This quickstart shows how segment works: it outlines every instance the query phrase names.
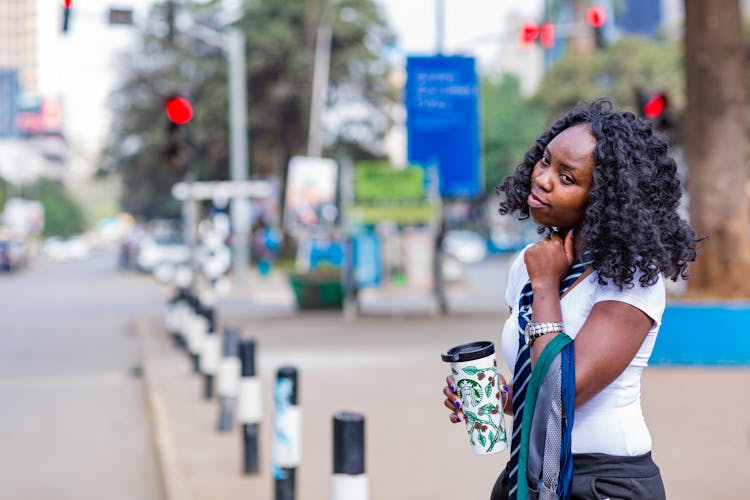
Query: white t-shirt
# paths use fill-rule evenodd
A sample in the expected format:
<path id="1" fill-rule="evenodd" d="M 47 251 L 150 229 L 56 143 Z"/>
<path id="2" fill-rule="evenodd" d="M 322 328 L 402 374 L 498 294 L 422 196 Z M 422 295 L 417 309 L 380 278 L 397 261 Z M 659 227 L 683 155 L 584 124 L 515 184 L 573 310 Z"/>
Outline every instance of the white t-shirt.
<path id="1" fill-rule="evenodd" d="M 566 334 L 574 340 L 595 304 L 602 301 L 620 301 L 638 308 L 655 321 L 640 348 L 623 373 L 608 386 L 576 410 L 572 438 L 572 453 L 601 453 L 624 456 L 635 456 L 651 451 L 651 437 L 643 417 L 640 400 L 641 372 L 647 365 L 655 343 L 665 305 L 665 284 L 662 275 L 653 286 L 643 287 L 637 282 L 640 274 L 636 273 L 633 287 L 620 290 L 614 284 L 598 285 L 598 273 L 595 271 L 566 294 L 561 301 L 562 315 Z M 503 328 L 501 346 L 508 368 L 513 371 L 518 348 L 518 304 L 521 291 L 529 279 L 524 259 L 525 248 L 512 264 L 509 274 L 506 300 L 513 309 Z"/>

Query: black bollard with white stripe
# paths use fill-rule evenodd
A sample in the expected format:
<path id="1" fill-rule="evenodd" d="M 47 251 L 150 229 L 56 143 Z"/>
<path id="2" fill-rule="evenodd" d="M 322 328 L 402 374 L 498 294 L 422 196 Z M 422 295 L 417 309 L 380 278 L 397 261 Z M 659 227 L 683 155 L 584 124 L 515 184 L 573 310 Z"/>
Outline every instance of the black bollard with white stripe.
<path id="1" fill-rule="evenodd" d="M 179 330 L 179 320 L 178 320 L 181 303 L 183 299 L 183 291 L 181 288 L 177 288 L 173 297 L 168 300 L 165 317 L 165 323 L 167 331 L 176 346 L 179 346 L 180 333 Z"/>
<path id="2" fill-rule="evenodd" d="M 365 473 L 365 420 L 363 415 L 351 412 L 339 412 L 333 416 L 333 471 L 331 500 L 369 500 L 369 488 L 368 479 Z"/>
<path id="3" fill-rule="evenodd" d="M 174 282 L 178 291 L 177 298 L 173 312 L 173 338 L 175 346 L 179 348 L 187 349 L 187 338 L 193 301 L 192 284 L 192 271 L 186 266 L 178 266 L 175 272 Z"/>
<path id="4" fill-rule="evenodd" d="M 203 340 L 200 357 L 200 369 L 204 376 L 204 399 L 209 400 L 213 398 L 215 377 L 217 373 L 221 358 L 220 339 L 216 332 L 216 313 L 214 307 L 207 307 L 202 311 L 207 323 L 207 330 Z"/>
<path id="5" fill-rule="evenodd" d="M 272 456 L 275 485 L 275 500 L 295 500 L 296 471 L 301 458 L 301 412 L 298 405 L 298 370 L 290 365 L 278 369 L 276 383 L 274 390 L 275 411 L 274 420 L 274 435 Z"/>
<path id="6" fill-rule="evenodd" d="M 192 369 L 194 373 L 200 373 L 200 354 L 202 349 L 202 345 L 207 332 L 208 325 L 205 317 L 202 312 L 203 307 L 198 297 L 192 294 L 190 295 L 190 312 L 186 330 L 186 336 L 188 352 L 191 360 Z"/>
<path id="7" fill-rule="evenodd" d="M 189 320 L 191 314 L 190 297 L 190 290 L 181 286 L 178 293 L 177 300 L 171 312 L 172 333 L 173 342 L 176 347 L 183 349 L 187 349 L 187 331 Z"/>
<path id="8" fill-rule="evenodd" d="M 256 374 L 255 349 L 255 341 L 251 339 L 242 339 L 239 345 L 239 355 L 241 363 L 241 376 L 237 401 L 237 415 L 243 431 L 243 470 L 245 474 L 255 474 L 259 472 L 259 465 L 258 440 L 262 410 L 262 402 L 260 381 Z"/>
<path id="9" fill-rule="evenodd" d="M 234 417 L 234 409 L 238 392 L 240 377 L 240 361 L 238 355 L 239 331 L 233 327 L 224 328 L 223 356 L 219 365 L 217 387 L 220 408 L 218 430 L 221 432 L 228 432 L 232 430 Z"/>

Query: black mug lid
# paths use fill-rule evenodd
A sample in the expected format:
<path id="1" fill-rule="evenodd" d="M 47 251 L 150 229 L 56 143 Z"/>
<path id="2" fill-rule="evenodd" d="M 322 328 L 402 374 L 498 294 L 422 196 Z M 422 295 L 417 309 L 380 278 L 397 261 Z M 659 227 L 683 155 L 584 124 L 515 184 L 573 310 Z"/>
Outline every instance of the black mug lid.
<path id="1" fill-rule="evenodd" d="M 441 359 L 446 362 L 462 362 L 480 359 L 495 353 L 495 347 L 493 342 L 489 341 L 477 341 L 474 342 L 463 344 L 450 348 L 445 354 L 441 354 Z"/>

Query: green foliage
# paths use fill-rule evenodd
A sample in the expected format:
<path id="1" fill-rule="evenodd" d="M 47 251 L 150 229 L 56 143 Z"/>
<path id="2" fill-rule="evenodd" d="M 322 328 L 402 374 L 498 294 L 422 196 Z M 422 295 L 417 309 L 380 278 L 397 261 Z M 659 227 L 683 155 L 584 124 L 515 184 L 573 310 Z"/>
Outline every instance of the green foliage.
<path id="1" fill-rule="evenodd" d="M 494 83 L 485 78 L 482 82 L 482 128 L 484 148 L 485 182 L 484 190 L 485 196 L 493 196 L 497 185 L 508 175 L 512 173 L 545 125 L 545 113 L 536 105 L 523 98 L 520 92 L 520 84 L 516 77 L 507 75 L 498 83 Z"/>
<path id="2" fill-rule="evenodd" d="M 176 216 L 180 207 L 170 194 L 171 186 L 185 174 L 168 168 L 163 156 L 166 133 L 166 120 L 162 110 L 162 99 L 168 93 L 181 92 L 190 98 L 196 115 L 190 125 L 192 150 L 190 160 L 199 180 L 225 180 L 229 178 L 227 68 L 221 52 L 190 37 L 189 33 L 178 33 L 173 44 L 164 39 L 165 4 L 157 4 L 142 32 L 139 46 L 121 57 L 122 83 L 110 99 L 114 117 L 111 139 L 101 166 L 101 172 L 119 172 L 123 182 L 122 209 L 141 217 Z M 245 33 L 248 99 L 249 174 L 253 177 L 275 175 L 283 180 L 290 156 L 304 153 L 306 145 L 313 65 L 314 40 L 322 7 L 311 0 L 258 0 L 246 3 L 244 15 L 234 26 Z M 368 103 L 376 115 L 387 96 L 382 77 L 386 68 L 378 63 L 378 52 L 390 35 L 373 0 L 340 0 L 335 6 L 331 60 L 329 106 L 355 102 Z M 342 122 L 329 136 L 349 143 L 347 148 L 370 158 L 374 143 L 366 141 L 383 133 L 387 120 L 365 120 L 372 133 L 363 140 L 339 132 L 351 128 Z M 192 7 L 182 4 L 196 20 L 210 27 L 217 2 Z"/>
<path id="3" fill-rule="evenodd" d="M 62 184 L 48 179 L 43 179 L 28 187 L 24 187 L 23 192 L 24 197 L 40 201 L 44 208 L 45 219 L 44 236 L 59 236 L 66 237 L 84 232 L 86 228 L 84 211 L 78 202 Z"/>
<path id="4" fill-rule="evenodd" d="M 6 201 L 8 197 L 8 183 L 4 178 L 0 177 L 0 207 L 4 207 Z"/>
<path id="5" fill-rule="evenodd" d="M 562 59 L 547 72 L 538 90 L 535 101 L 550 113 L 546 119 L 550 120 L 567 109 L 583 101 L 590 101 L 603 96 L 611 97 L 618 107 L 636 111 L 635 88 L 641 88 L 647 91 L 665 91 L 669 94 L 671 112 L 677 116 L 684 107 L 685 100 L 682 69 L 681 48 L 677 43 L 657 42 L 643 38 L 625 37 L 615 43 L 595 52 L 589 57 L 577 57 L 573 51 L 568 51 Z"/>

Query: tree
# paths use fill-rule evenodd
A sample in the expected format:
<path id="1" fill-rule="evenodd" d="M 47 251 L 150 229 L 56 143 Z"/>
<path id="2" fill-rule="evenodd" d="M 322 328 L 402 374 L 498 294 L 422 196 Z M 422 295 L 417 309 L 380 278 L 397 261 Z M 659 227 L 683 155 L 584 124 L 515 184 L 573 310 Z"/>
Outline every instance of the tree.
<path id="1" fill-rule="evenodd" d="M 614 43 L 585 57 L 581 57 L 573 51 L 569 51 L 545 75 L 535 97 L 540 106 L 549 111 L 551 118 L 582 101 L 589 101 L 602 96 L 610 96 L 617 106 L 629 108 L 635 111 L 637 107 L 635 89 L 640 88 L 656 91 L 668 91 L 670 99 L 670 109 L 677 114 L 684 106 L 683 79 L 680 48 L 677 43 L 652 41 L 636 37 L 624 37 Z"/>
<path id="2" fill-rule="evenodd" d="M 80 204 L 63 185 L 53 180 L 43 179 L 28 187 L 24 187 L 24 192 L 29 199 L 37 199 L 44 206 L 45 222 L 43 232 L 44 236 L 59 236 L 66 237 L 82 233 L 86 228 L 85 214 Z"/>
<path id="3" fill-rule="evenodd" d="M 688 190 L 690 195 L 690 218 L 699 236 L 708 236 L 693 267 L 689 288 L 692 293 L 722 297 L 750 297 L 750 209 L 745 191 L 748 180 L 746 107 L 747 101 L 745 62 L 747 54 L 744 44 L 739 0 L 685 0 L 685 29 L 684 44 L 687 102 L 684 121 L 686 158 L 689 168 Z"/>
<path id="4" fill-rule="evenodd" d="M 482 80 L 482 129 L 485 171 L 484 196 L 495 196 L 495 188 L 508 175 L 512 174 L 516 166 L 521 162 L 526 151 L 534 142 L 538 134 L 545 124 L 545 113 L 522 97 L 520 90 L 520 81 L 515 77 L 506 74 L 499 83 L 494 83 L 486 78 Z"/>
<path id="5" fill-rule="evenodd" d="M 165 17 L 164 5 L 157 5 L 143 31 L 140 47 L 123 59 L 124 80 L 112 100 L 115 117 L 111 142 L 102 168 L 122 172 L 124 186 L 123 209 L 147 217 L 178 214 L 178 206 L 169 194 L 170 187 L 183 173 L 167 170 L 161 157 L 165 138 L 161 99 L 166 93 L 180 91 L 189 95 L 196 115 L 191 125 L 194 149 L 193 162 L 198 167 L 198 179 L 223 180 L 228 178 L 226 65 L 217 50 L 190 38 L 189 34 L 176 33 L 174 45 L 169 44 L 161 33 Z M 310 0 L 277 1 L 259 0 L 246 4 L 244 16 L 234 25 L 245 33 L 247 47 L 248 129 L 251 176 L 275 175 L 283 181 L 290 156 L 305 153 L 312 75 L 312 59 L 314 35 L 324 6 Z M 372 135 L 352 138 L 341 130 L 352 129 L 351 122 L 340 123 L 330 134 L 331 140 L 340 142 L 355 141 L 365 151 L 374 149 L 367 141 L 385 130 L 387 123 L 378 117 L 378 111 L 388 98 L 383 77 L 387 67 L 380 62 L 380 51 L 392 36 L 373 0 L 342 0 L 329 6 L 333 14 L 329 105 L 334 106 L 347 102 L 368 105 L 374 114 L 367 122 L 374 127 Z M 211 24 L 215 2 L 191 8 L 190 14 L 205 24 Z"/>

